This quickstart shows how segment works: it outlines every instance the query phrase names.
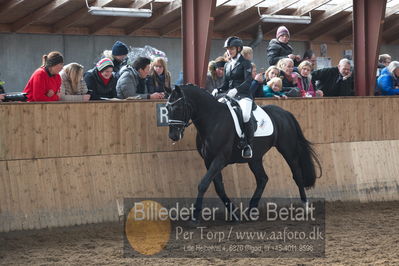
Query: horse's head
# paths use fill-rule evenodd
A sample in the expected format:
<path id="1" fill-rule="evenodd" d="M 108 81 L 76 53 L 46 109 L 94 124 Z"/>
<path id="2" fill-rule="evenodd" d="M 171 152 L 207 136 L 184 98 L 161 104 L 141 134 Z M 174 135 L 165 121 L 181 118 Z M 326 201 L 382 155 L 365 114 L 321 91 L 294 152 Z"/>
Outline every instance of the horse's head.
<path id="1" fill-rule="evenodd" d="M 189 121 L 191 117 L 191 110 L 187 102 L 183 91 L 179 86 L 175 86 L 175 88 L 170 95 L 166 104 L 166 107 L 168 111 L 169 131 L 169 138 L 173 140 L 173 141 L 177 141 L 183 138 L 183 134 L 186 127 L 190 125 Z"/>

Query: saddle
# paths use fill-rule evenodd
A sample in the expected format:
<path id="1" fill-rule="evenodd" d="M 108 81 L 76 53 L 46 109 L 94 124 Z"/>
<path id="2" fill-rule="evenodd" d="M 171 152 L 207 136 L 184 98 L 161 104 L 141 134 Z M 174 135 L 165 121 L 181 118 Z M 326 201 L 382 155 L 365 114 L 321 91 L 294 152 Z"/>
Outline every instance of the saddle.
<path id="1" fill-rule="evenodd" d="M 225 96 L 225 99 L 229 102 L 237 116 L 239 125 L 241 129 L 242 132 L 244 132 L 244 124 L 242 110 L 238 102 L 235 98 L 230 98 L 232 97 Z M 257 129 L 257 121 L 253 113 L 253 112 L 257 107 L 257 106 L 253 100 L 252 105 L 252 107 L 250 120 L 251 126 L 253 127 L 253 131 L 254 133 Z"/>

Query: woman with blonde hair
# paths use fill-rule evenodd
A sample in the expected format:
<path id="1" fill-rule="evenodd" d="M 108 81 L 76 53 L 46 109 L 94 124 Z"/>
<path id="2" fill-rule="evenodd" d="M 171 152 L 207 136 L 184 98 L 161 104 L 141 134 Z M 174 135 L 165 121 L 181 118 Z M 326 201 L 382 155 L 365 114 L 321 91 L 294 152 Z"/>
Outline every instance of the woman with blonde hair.
<path id="1" fill-rule="evenodd" d="M 266 82 L 270 80 L 275 77 L 279 77 L 280 73 L 280 69 L 277 67 L 273 65 L 274 66 L 271 66 L 266 70 L 265 75 Z"/>
<path id="2" fill-rule="evenodd" d="M 298 77 L 298 81 L 297 86 L 300 90 L 302 97 L 317 97 L 315 96 L 322 97 L 324 93 L 320 90 L 315 90 L 314 87 L 312 83 L 312 78 L 311 73 L 313 64 L 309 61 L 305 60 L 300 63 L 298 67 L 299 74 Z"/>
<path id="3" fill-rule="evenodd" d="M 61 96 L 60 100 L 65 101 L 86 101 L 90 100 L 90 95 L 88 94 L 88 90 L 85 82 L 83 78 L 83 71 L 84 67 L 77 63 L 70 63 L 64 67 L 60 74 L 62 80 L 61 89 Z"/>
<path id="4" fill-rule="evenodd" d="M 280 70 L 280 77 L 282 78 L 283 86 L 283 90 L 287 96 L 292 97 L 298 97 L 302 96 L 297 86 L 299 73 L 294 72 L 294 62 L 292 59 L 288 58 L 283 58 L 278 61 L 277 66 Z"/>
<path id="5" fill-rule="evenodd" d="M 164 93 L 166 98 L 171 92 L 171 75 L 167 68 L 167 64 L 165 59 L 161 57 L 156 57 L 153 61 L 152 60 L 150 72 L 148 77 L 147 78 L 146 83 L 148 91 L 148 93 L 152 94 L 153 93 Z"/>
<path id="6" fill-rule="evenodd" d="M 246 59 L 250 61 L 254 60 L 253 59 L 253 49 L 251 47 L 247 46 L 243 46 L 243 48 L 241 52 L 242 56 Z"/>

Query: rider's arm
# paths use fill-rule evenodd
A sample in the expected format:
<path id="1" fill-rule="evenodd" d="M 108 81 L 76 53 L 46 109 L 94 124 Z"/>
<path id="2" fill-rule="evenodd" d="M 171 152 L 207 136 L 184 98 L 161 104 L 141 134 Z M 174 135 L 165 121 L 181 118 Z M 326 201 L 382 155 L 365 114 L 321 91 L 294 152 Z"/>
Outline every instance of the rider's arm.
<path id="1" fill-rule="evenodd" d="M 244 82 L 240 84 L 237 88 L 238 92 L 239 91 L 243 89 L 247 89 L 251 87 L 251 84 L 253 80 L 252 75 L 252 66 L 250 62 L 251 61 L 245 61 L 243 62 L 244 74 Z"/>

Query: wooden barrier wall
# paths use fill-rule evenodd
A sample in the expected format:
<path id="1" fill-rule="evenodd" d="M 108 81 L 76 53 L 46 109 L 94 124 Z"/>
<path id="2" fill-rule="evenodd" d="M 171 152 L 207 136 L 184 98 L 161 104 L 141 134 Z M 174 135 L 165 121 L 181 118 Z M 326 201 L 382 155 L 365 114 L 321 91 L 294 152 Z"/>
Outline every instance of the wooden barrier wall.
<path id="1" fill-rule="evenodd" d="M 202 160 L 196 152 L 194 142 L 195 128 L 191 127 L 186 131 L 184 140 L 174 145 L 168 140 L 168 127 L 157 127 L 155 111 L 157 102 L 153 101 L 82 103 L 0 104 L 0 231 L 31 229 L 118 220 L 116 200 L 126 197 L 195 197 L 198 182 L 205 172 Z M 312 197 L 322 197 L 328 200 L 353 200 L 370 201 L 399 199 L 398 163 L 399 125 L 396 121 L 399 105 L 399 97 L 354 97 L 346 98 L 267 100 L 256 100 L 262 104 L 276 104 L 290 111 L 297 117 L 306 137 L 314 143 L 323 165 L 323 177 L 316 182 L 316 187 L 307 193 Z M 264 164 L 270 179 L 263 196 L 281 196 L 298 197 L 297 189 L 288 167 L 276 150 L 272 149 L 265 158 Z M 227 194 L 233 197 L 251 197 L 255 187 L 255 180 L 246 165 L 232 165 L 223 171 Z M 212 186 L 207 196 L 216 196 Z"/>

